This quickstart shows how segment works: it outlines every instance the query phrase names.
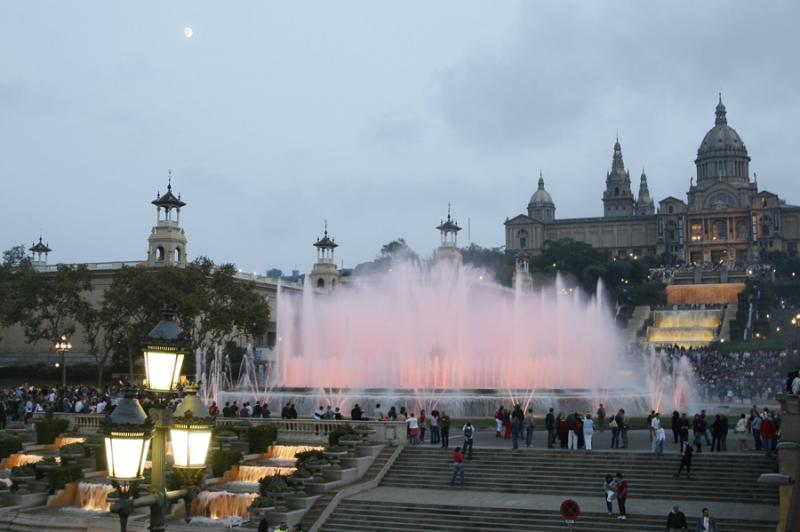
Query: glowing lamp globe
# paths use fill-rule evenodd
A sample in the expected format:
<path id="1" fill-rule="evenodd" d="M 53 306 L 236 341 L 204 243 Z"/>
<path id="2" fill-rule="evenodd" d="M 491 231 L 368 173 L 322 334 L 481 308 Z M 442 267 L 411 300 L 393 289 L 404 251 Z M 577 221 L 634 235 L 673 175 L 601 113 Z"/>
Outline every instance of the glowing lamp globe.
<path id="1" fill-rule="evenodd" d="M 106 419 L 104 427 L 107 468 L 109 477 L 120 482 L 141 480 L 149 448 L 153 426 L 135 396 L 132 389 L 126 389 L 125 396 L 110 415 Z"/>
<path id="2" fill-rule="evenodd" d="M 165 306 L 162 320 L 153 328 L 145 339 L 144 358 L 148 390 L 159 392 L 165 392 L 174 391 L 177 387 L 184 358 L 191 345 L 191 341 L 187 334 L 183 331 L 175 320 L 175 306 Z"/>
<path id="3" fill-rule="evenodd" d="M 175 410 L 170 428 L 174 465 L 177 468 L 205 470 L 206 462 L 214 421 L 203 402 L 196 396 L 197 388 L 193 386 L 186 386 L 187 394 Z"/>

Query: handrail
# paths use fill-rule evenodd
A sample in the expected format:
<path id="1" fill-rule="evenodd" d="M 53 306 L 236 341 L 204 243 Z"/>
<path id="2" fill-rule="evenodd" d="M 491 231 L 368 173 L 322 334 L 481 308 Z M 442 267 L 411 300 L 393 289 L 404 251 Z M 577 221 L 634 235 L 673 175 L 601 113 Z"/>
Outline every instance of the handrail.
<path id="1" fill-rule="evenodd" d="M 406 445 L 399 445 L 392 454 L 378 473 L 373 479 L 345 487 L 334 496 L 311 527 L 309 532 L 318 532 L 322 526 L 335 510 L 339 503 L 343 499 L 377 487 L 393 465 Z"/>

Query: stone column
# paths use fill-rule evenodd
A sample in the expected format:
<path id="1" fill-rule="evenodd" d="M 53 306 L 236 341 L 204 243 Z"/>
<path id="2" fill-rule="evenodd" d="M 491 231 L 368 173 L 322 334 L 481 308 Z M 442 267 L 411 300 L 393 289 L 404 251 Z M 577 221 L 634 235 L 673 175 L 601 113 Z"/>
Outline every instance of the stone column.
<path id="1" fill-rule="evenodd" d="M 795 480 L 795 484 L 780 487 L 780 524 L 779 529 L 784 532 L 800 530 L 800 488 L 798 484 L 800 480 L 800 449 L 785 448 L 778 453 L 779 459 L 779 472 L 789 476 Z M 777 398 L 780 404 L 781 416 L 781 442 L 800 442 L 800 396 L 789 394 L 778 394 Z"/>

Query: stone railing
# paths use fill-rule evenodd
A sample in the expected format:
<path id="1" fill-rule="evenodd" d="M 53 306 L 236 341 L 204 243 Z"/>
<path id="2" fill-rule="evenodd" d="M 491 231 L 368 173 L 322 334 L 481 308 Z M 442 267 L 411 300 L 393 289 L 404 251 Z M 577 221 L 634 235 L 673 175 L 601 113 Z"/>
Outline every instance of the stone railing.
<path id="1" fill-rule="evenodd" d="M 381 443 L 387 443 L 392 445 L 405 443 L 407 439 L 406 424 L 402 422 L 334 420 L 264 418 L 217 417 L 216 424 L 220 427 L 249 424 L 254 425 L 268 424 L 276 426 L 278 431 L 278 441 L 282 443 L 327 443 L 330 432 L 343 425 L 364 426 L 375 430 L 369 434 L 369 441 Z M 54 413 L 52 417 L 65 419 L 69 421 L 69 431 L 85 434 L 97 433 L 101 427 L 105 415 L 98 414 Z M 34 415 L 34 420 L 45 417 L 45 413 L 38 413 Z"/>
<path id="2" fill-rule="evenodd" d="M 285 443 L 327 443 L 329 434 L 335 429 L 344 425 L 365 426 L 375 430 L 369 436 L 369 441 L 392 444 L 401 444 L 406 442 L 407 438 L 406 424 L 401 422 L 335 420 L 263 418 L 241 418 L 237 417 L 227 418 L 218 417 L 216 421 L 218 426 L 250 424 L 268 424 L 276 426 L 278 431 L 278 442 Z"/>

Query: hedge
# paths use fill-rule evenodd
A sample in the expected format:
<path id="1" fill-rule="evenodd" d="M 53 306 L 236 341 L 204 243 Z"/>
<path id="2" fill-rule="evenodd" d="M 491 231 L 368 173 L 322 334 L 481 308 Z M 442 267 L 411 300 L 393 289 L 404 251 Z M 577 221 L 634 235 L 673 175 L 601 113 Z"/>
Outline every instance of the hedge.
<path id="1" fill-rule="evenodd" d="M 21 450 L 22 450 L 22 439 L 15 437 L 2 437 L 0 440 L 0 459 L 5 458 Z"/>
<path id="2" fill-rule="evenodd" d="M 353 427 L 347 424 L 338 427 L 329 433 L 329 445 L 332 446 L 338 445 L 339 441 L 342 437 L 353 435 L 355 433 Z"/>
<path id="3" fill-rule="evenodd" d="M 62 489 L 69 483 L 79 480 L 83 477 L 83 470 L 78 464 L 67 464 L 55 469 L 50 470 L 47 472 L 48 482 L 48 488 L 51 494 L 58 489 Z"/>
<path id="4" fill-rule="evenodd" d="M 270 445 L 276 441 L 277 437 L 277 428 L 273 425 L 262 424 L 262 425 L 249 426 L 247 433 L 249 449 L 249 453 L 263 453 L 267 451 Z"/>
<path id="5" fill-rule="evenodd" d="M 229 469 L 234 465 L 240 463 L 243 457 L 242 453 L 237 449 L 218 449 L 213 452 L 211 459 L 212 472 L 214 477 L 220 477 Z"/>
<path id="6" fill-rule="evenodd" d="M 67 430 L 69 423 L 66 419 L 52 418 L 45 418 L 35 422 L 37 444 L 50 444 L 54 443 L 56 438 Z"/>

